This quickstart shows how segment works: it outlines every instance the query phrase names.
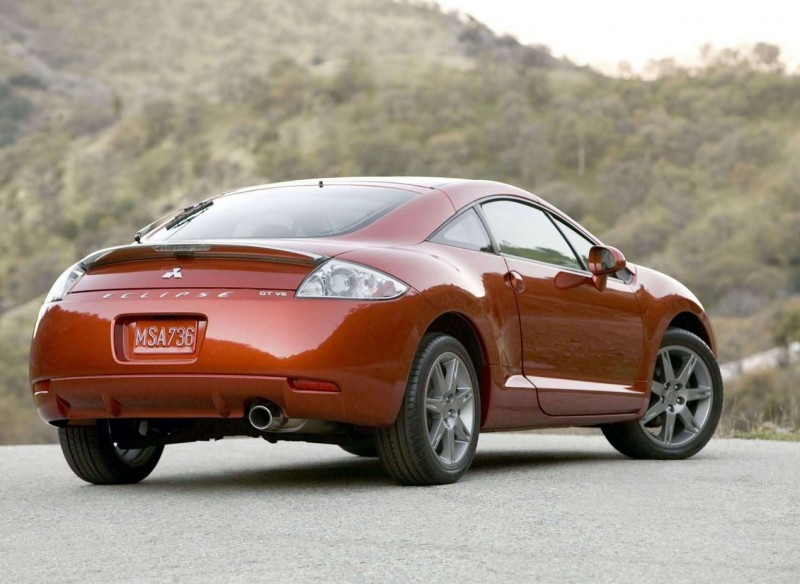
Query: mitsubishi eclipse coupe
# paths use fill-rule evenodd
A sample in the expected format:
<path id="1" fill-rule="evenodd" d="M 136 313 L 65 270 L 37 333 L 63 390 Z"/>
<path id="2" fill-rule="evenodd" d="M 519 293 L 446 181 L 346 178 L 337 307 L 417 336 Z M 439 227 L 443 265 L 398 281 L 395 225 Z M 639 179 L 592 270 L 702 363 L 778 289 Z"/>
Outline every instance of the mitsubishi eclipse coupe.
<path id="1" fill-rule="evenodd" d="M 134 243 L 96 251 L 65 271 L 53 285 L 40 312 L 33 335 L 30 370 L 33 398 L 43 420 L 57 427 L 64 456 L 77 477 L 96 484 L 138 483 L 152 472 L 167 444 L 244 436 L 335 444 L 357 456 L 377 456 L 390 476 L 404 485 L 450 484 L 462 477 L 472 463 L 480 432 L 567 426 L 599 426 L 614 448 L 632 458 L 677 459 L 693 456 L 711 439 L 721 414 L 723 391 L 711 326 L 699 302 L 686 287 L 662 273 L 627 262 L 621 252 L 604 244 L 561 211 L 526 191 L 498 182 L 431 178 L 355 178 L 302 181 L 246 188 L 203 200 L 137 232 Z"/>

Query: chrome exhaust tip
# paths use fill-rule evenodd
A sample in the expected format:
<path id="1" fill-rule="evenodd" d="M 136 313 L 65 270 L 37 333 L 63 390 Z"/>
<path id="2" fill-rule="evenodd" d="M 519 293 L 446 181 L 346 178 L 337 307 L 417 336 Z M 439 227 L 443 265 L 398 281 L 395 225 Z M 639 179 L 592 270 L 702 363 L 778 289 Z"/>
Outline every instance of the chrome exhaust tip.
<path id="1" fill-rule="evenodd" d="M 260 431 L 273 431 L 282 427 L 286 421 L 286 419 L 278 406 L 273 403 L 256 403 L 249 408 L 248 415 L 248 420 L 252 427 Z"/>

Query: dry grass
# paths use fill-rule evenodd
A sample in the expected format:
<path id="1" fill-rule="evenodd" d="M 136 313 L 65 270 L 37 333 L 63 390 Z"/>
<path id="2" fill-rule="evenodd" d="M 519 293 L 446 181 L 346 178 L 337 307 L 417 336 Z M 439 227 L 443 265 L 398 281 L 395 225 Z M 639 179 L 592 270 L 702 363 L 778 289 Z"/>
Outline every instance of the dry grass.
<path id="1" fill-rule="evenodd" d="M 729 383 L 725 389 L 725 404 L 718 434 L 727 437 L 779 440 L 800 440 L 800 363 L 791 366 L 755 372 Z"/>
<path id="2" fill-rule="evenodd" d="M 747 439 L 762 440 L 787 441 L 793 441 L 800 442 L 800 431 L 777 431 L 769 428 L 767 425 L 765 428 L 759 429 L 749 432 L 738 432 L 731 435 L 731 438 Z"/>

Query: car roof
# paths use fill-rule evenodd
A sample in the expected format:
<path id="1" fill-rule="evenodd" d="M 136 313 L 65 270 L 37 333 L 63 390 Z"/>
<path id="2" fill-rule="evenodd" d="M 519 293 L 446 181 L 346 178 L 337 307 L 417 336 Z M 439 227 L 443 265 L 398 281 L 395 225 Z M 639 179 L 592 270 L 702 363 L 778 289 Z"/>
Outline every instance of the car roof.
<path id="1" fill-rule="evenodd" d="M 330 184 L 341 185 L 370 185 L 403 188 L 421 194 L 428 190 L 436 189 L 456 183 L 473 182 L 467 179 L 440 177 L 406 177 L 388 176 L 374 177 L 366 176 L 364 177 L 322 177 L 257 185 L 225 192 L 224 195 L 260 190 L 285 187 L 308 186 L 318 186 L 320 182 L 324 185 Z"/>
<path id="2" fill-rule="evenodd" d="M 370 176 L 360 177 L 326 177 L 271 183 L 243 188 L 224 193 L 220 196 L 277 188 L 326 185 L 355 185 L 402 189 L 420 195 L 439 193 L 445 195 L 455 212 L 475 201 L 489 196 L 506 195 L 520 197 L 534 202 L 548 209 L 599 242 L 599 239 L 581 225 L 554 206 L 537 196 L 520 188 L 502 182 L 447 177 Z M 397 219 L 404 229 L 409 229 L 402 206 L 377 222 L 374 227 L 382 230 Z M 374 230 L 369 227 L 365 230 L 370 233 Z"/>
<path id="3" fill-rule="evenodd" d="M 347 185 L 374 186 L 388 188 L 397 188 L 421 195 L 437 189 L 446 194 L 453 204 L 456 210 L 473 201 L 486 196 L 502 194 L 520 196 L 552 208 L 548 203 L 532 193 L 511 185 L 495 181 L 445 177 L 433 177 L 365 176 L 363 177 L 326 177 L 271 183 L 243 188 L 224 193 L 220 196 L 277 188 L 328 185 Z"/>

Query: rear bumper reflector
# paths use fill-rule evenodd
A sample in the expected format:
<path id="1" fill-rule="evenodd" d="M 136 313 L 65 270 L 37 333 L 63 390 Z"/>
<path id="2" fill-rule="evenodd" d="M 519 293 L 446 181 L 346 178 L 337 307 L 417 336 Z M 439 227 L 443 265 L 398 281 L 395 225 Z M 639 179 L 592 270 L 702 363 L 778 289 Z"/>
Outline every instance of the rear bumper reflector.
<path id="1" fill-rule="evenodd" d="M 306 379 L 291 379 L 290 383 L 293 389 L 301 391 L 337 392 L 341 389 L 335 384 L 331 382 L 325 381 Z"/>

